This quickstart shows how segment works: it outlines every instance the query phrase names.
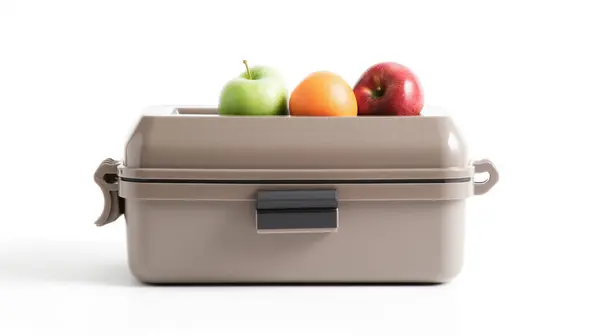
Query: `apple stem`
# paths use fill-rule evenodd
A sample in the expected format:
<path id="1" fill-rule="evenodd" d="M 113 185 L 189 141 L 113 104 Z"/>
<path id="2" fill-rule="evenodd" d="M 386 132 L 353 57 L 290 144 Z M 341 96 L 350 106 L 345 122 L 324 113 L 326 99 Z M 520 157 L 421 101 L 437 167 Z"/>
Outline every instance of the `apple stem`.
<path id="1" fill-rule="evenodd" d="M 377 75 L 374 79 L 375 85 L 377 86 L 377 90 L 380 91 L 381 87 L 380 79 Z"/>
<path id="2" fill-rule="evenodd" d="M 248 76 L 249 79 L 253 79 L 252 78 L 248 65 L 246 60 L 243 60 L 243 62 L 246 68 Z"/>

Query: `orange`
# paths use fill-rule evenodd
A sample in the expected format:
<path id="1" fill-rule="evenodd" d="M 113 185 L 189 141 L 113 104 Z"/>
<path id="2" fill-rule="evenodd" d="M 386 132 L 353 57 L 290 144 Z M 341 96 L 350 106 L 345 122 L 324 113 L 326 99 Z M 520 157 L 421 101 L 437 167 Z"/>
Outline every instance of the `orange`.
<path id="1" fill-rule="evenodd" d="M 351 87 L 339 76 L 331 72 L 325 71 L 313 72 L 308 76 L 294 89 L 290 95 L 289 104 L 289 111 L 291 116 L 357 116 L 357 101 L 354 93 Z"/>

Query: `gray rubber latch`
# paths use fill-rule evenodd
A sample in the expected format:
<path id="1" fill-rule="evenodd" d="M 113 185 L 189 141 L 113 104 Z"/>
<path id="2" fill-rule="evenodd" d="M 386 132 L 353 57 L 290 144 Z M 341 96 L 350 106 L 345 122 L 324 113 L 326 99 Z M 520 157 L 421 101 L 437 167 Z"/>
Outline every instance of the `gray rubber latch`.
<path id="1" fill-rule="evenodd" d="M 320 189 L 316 190 L 261 190 L 257 192 L 256 211 L 256 226 L 258 233 L 317 233 L 336 232 L 338 227 L 338 202 L 337 191 L 334 189 Z"/>

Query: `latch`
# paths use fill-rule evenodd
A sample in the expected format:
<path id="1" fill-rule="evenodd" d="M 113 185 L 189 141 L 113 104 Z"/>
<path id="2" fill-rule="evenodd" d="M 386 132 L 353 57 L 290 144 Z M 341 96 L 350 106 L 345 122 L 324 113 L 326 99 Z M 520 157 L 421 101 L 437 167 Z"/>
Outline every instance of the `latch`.
<path id="1" fill-rule="evenodd" d="M 261 190 L 257 192 L 256 211 L 256 228 L 258 233 L 314 233 L 335 232 L 338 228 L 338 203 L 337 190 L 333 189 L 321 189 L 313 190 Z"/>

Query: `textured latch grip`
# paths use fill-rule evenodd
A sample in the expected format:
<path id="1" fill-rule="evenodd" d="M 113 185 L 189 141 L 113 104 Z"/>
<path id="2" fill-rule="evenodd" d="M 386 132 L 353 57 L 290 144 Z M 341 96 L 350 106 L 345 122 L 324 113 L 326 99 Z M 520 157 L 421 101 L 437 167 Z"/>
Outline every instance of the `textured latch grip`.
<path id="1" fill-rule="evenodd" d="M 118 178 L 118 167 L 121 162 L 108 158 L 101 162 L 94 175 L 94 179 L 96 183 L 100 188 L 103 194 L 104 200 L 104 207 L 102 213 L 95 223 L 98 227 L 115 221 L 124 213 L 124 199 L 120 198 L 118 193 L 119 189 Z"/>
<path id="2" fill-rule="evenodd" d="M 338 205 L 337 190 L 261 190 L 257 192 L 256 213 L 256 228 L 259 233 L 280 233 L 293 232 L 297 233 L 320 232 L 335 232 L 338 227 Z"/>

